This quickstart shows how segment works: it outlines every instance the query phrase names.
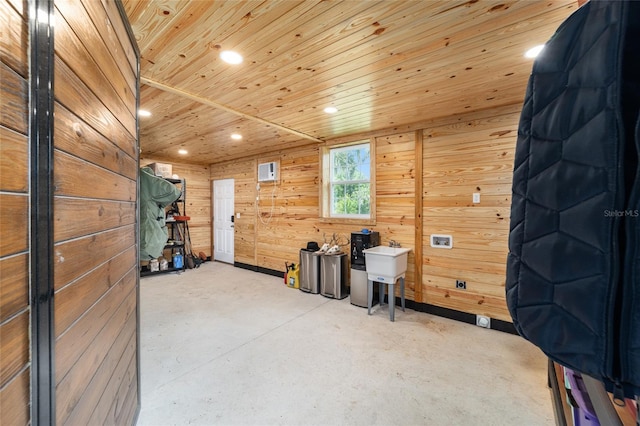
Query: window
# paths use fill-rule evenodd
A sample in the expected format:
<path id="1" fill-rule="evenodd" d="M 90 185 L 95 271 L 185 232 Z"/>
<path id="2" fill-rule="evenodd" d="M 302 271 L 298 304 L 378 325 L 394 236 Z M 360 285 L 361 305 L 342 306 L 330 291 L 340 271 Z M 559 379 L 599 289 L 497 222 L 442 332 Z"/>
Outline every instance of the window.
<path id="1" fill-rule="evenodd" d="M 374 204 L 372 194 L 372 159 L 371 144 L 360 142 L 352 145 L 325 148 L 323 154 L 323 218 L 334 218 L 364 220 L 374 219 L 373 208 Z"/>

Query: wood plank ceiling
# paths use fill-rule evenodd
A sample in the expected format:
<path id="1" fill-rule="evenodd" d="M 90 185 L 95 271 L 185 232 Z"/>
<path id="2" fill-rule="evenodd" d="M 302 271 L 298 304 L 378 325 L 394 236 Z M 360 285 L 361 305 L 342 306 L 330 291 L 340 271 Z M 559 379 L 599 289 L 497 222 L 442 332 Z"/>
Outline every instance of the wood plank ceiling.
<path id="1" fill-rule="evenodd" d="M 211 164 L 360 133 L 420 122 L 437 117 L 521 102 L 532 63 L 522 55 L 527 49 L 548 40 L 562 21 L 579 7 L 576 0 L 465 1 L 403 0 L 264 0 L 248 1 L 122 0 L 141 50 L 141 108 L 151 111 L 153 116 L 140 119 L 142 156 L 201 164 Z M 241 65 L 229 65 L 218 58 L 221 50 L 235 50 L 245 58 Z M 322 111 L 326 106 L 335 106 L 339 111 L 331 115 Z M 233 132 L 242 134 L 240 142 L 229 138 Z M 189 151 L 180 157 L 178 148 Z"/>

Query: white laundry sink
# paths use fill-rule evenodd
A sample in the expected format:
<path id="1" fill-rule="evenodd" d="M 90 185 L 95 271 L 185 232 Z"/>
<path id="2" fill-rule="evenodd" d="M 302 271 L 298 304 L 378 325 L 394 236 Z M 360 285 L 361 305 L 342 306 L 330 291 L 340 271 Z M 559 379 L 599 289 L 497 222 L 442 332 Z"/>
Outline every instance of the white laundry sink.
<path id="1" fill-rule="evenodd" d="M 368 249 L 364 249 L 363 252 L 365 254 L 366 270 L 369 280 L 373 281 L 389 283 L 393 284 L 400 277 L 404 276 L 407 268 L 407 261 L 408 253 L 412 250 L 409 248 L 377 246 Z"/>

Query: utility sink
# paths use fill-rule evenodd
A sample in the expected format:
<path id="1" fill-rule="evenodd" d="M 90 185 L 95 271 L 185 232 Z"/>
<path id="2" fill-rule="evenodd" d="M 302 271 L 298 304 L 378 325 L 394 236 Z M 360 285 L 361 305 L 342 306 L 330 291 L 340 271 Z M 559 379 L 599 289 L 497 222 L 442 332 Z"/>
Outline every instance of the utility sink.
<path id="1" fill-rule="evenodd" d="M 371 248 L 363 250 L 366 261 L 366 269 L 368 280 L 393 284 L 400 277 L 404 276 L 407 268 L 407 261 L 408 253 L 412 250 L 408 248 L 380 246 L 376 246 Z"/>

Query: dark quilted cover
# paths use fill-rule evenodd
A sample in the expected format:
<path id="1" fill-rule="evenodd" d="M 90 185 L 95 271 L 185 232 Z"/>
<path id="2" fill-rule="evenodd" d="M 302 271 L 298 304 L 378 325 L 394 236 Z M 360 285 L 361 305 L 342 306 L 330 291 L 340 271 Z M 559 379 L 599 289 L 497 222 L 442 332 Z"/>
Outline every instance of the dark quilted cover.
<path id="1" fill-rule="evenodd" d="M 640 389 L 640 296 L 640 251 L 636 246 L 640 232 L 636 190 L 638 119 L 640 60 L 639 3 L 589 1 L 565 21 L 534 63 L 521 116 L 515 158 L 506 287 L 507 303 L 518 333 L 539 347 L 551 358 L 577 371 L 604 381 L 610 389 L 616 386 L 630 396 Z"/>

